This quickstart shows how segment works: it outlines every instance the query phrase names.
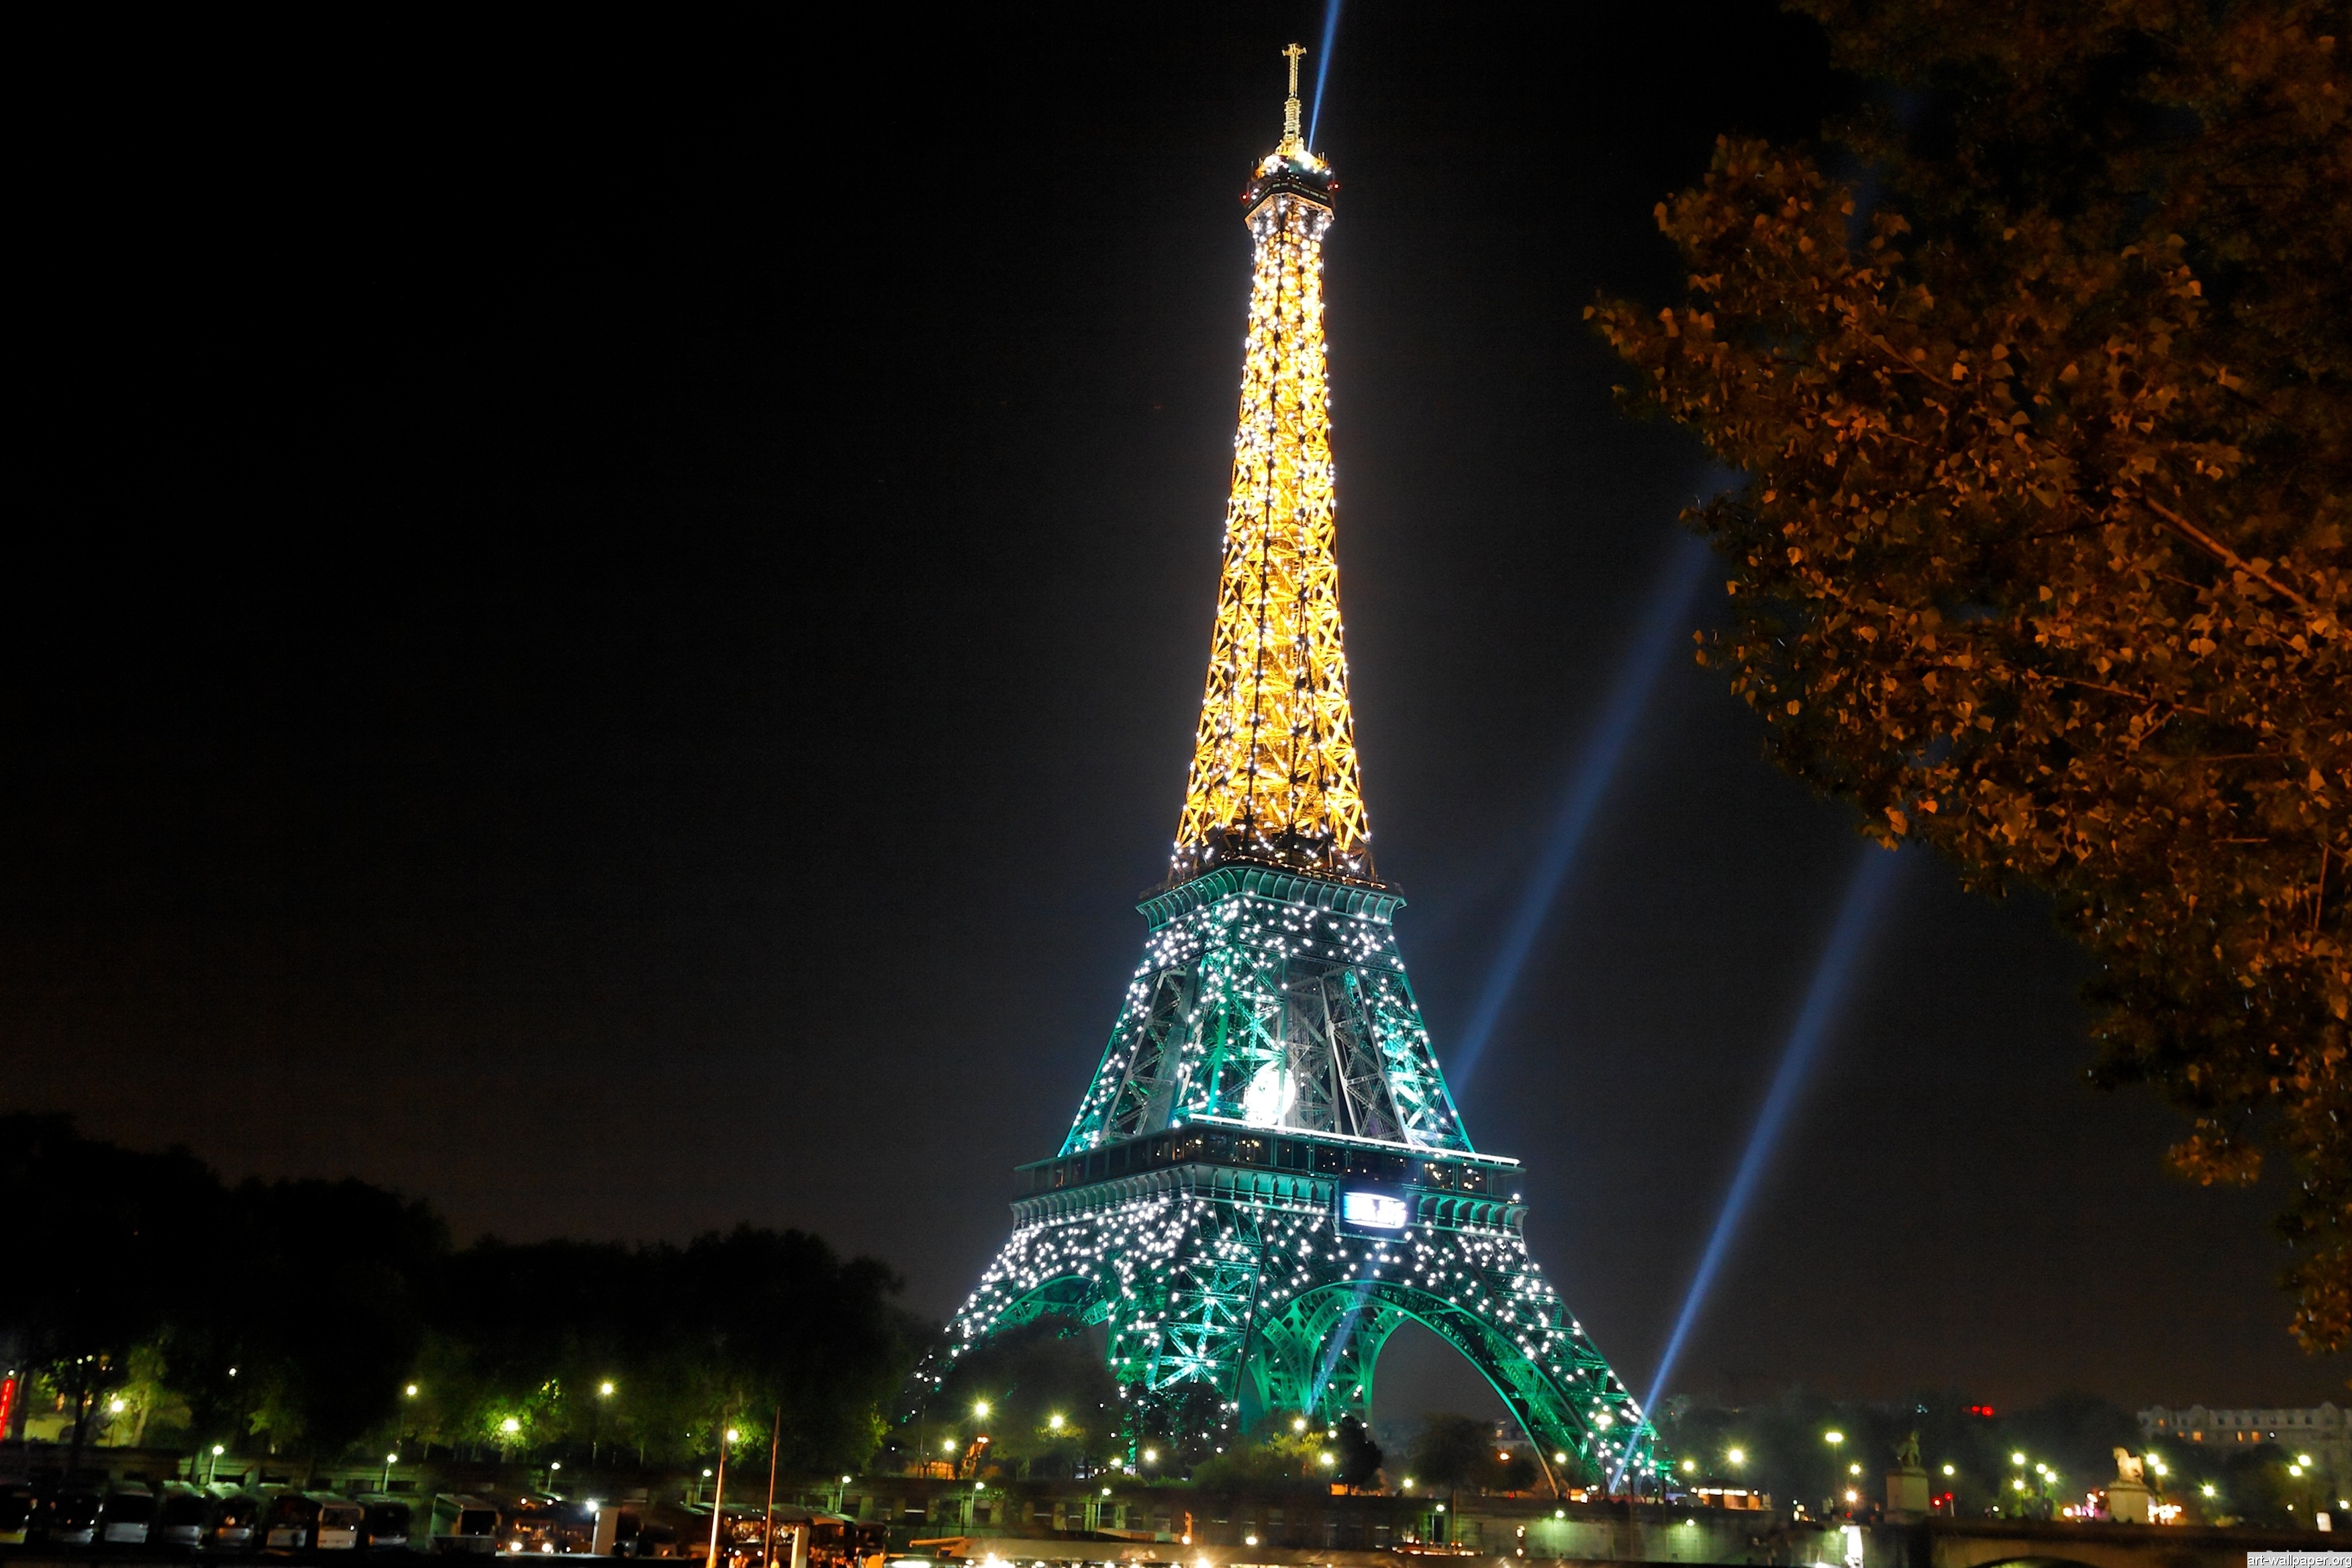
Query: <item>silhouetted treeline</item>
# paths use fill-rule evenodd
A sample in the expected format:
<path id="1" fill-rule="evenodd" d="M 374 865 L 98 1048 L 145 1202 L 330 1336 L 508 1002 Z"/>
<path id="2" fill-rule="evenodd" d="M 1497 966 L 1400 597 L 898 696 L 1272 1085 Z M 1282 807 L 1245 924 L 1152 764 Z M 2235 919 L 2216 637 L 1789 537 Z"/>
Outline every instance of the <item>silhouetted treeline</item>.
<path id="1" fill-rule="evenodd" d="M 184 1150 L 148 1155 L 79 1135 L 68 1117 L 0 1114 L 0 1210 L 8 1216 L 0 1308 L 0 1358 L 34 1369 L 33 1415 L 62 1407 L 83 1426 L 125 1424 L 144 1443 L 264 1444 L 283 1452 L 330 1455 L 363 1442 L 518 1454 L 572 1451 L 671 1463 L 710 1452 L 721 1423 L 738 1426 L 745 1447 L 764 1449 L 775 1410 L 782 1408 L 782 1466 L 815 1471 L 856 1466 L 870 1454 L 921 1332 L 892 1301 L 900 1281 L 874 1258 L 842 1259 L 819 1237 L 743 1226 L 673 1247 L 556 1241 L 520 1245 L 485 1239 L 459 1251 L 431 1205 L 353 1180 L 227 1184 Z"/>

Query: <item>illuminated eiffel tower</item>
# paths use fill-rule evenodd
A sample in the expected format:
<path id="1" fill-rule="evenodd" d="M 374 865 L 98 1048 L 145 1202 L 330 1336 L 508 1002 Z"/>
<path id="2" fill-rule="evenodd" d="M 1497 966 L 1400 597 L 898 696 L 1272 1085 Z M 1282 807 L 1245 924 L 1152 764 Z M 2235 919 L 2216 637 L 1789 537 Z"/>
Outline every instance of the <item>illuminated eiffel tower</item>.
<path id="1" fill-rule="evenodd" d="M 1531 1259 L 1523 1234 L 1520 1163 L 1475 1150 L 1451 1100 L 1400 958 L 1391 921 L 1403 900 L 1375 877 L 1352 728 L 1339 607 L 1319 258 L 1339 182 L 1300 137 L 1296 45 L 1282 142 L 1254 171 L 1241 199 L 1255 251 L 1239 421 L 1208 680 L 1169 882 L 1139 905 L 1150 933 L 1101 1063 L 1058 1155 L 1021 1168 L 1013 1233 L 960 1312 L 925 1378 L 936 1387 L 949 1361 L 991 1334 L 1050 1314 L 1103 1326 L 1126 1406 L 1129 1458 L 1149 1440 L 1198 1451 L 1267 1419 L 1368 1417 L 1382 1342 L 1408 1319 L 1424 1324 L 1478 1367 L 1522 1425 L 1555 1486 L 1654 1487 L 1662 1460 L 1636 1405 Z"/>

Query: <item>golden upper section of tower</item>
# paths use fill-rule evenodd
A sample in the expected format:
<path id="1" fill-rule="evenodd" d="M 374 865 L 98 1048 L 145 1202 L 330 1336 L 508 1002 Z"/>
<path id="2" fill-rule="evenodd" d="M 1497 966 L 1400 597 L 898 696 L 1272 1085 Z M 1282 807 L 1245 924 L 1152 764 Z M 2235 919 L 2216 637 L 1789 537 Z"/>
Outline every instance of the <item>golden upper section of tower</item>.
<path id="1" fill-rule="evenodd" d="M 1171 868 L 1178 881 L 1233 860 L 1267 864 L 1348 880 L 1371 880 L 1369 831 L 1352 725 L 1338 594 L 1335 486 L 1329 437 L 1320 248 L 1338 183 L 1298 137 L 1297 62 L 1304 51 L 1294 45 L 1284 142 L 1259 166 L 1243 198 L 1254 240 L 1253 279 L 1234 465 L 1208 677 Z"/>

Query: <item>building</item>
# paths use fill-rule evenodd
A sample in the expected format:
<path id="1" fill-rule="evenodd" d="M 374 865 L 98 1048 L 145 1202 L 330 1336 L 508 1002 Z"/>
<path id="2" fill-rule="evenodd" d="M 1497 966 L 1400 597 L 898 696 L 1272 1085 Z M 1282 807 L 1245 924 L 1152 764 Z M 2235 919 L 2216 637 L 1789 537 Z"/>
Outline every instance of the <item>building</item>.
<path id="1" fill-rule="evenodd" d="M 2144 1442 L 2159 1451 L 2168 1443 L 2212 1447 L 2217 1445 L 2274 1443 L 2291 1454 L 2309 1453 L 2322 1471 L 2340 1482 L 2352 1481 L 2352 1414 L 2326 1402 L 2317 1407 L 2292 1408 L 2270 1407 L 2224 1408 L 2196 1405 L 2182 1408 L 2149 1407 L 2137 1414 Z"/>

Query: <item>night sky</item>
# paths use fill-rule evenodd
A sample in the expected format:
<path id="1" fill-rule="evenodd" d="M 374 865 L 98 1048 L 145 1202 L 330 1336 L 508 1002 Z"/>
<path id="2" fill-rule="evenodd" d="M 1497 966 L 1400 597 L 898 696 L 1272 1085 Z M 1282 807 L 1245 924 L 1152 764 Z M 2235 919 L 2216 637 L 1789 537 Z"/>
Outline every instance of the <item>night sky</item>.
<path id="1" fill-rule="evenodd" d="M 394 13 L 328 32 L 162 35 L 126 16 L 50 57 L 61 102 L 19 148 L 19 470 L 0 695 L 0 1108 L 74 1110 L 88 1131 L 146 1148 L 182 1142 L 233 1176 L 352 1173 L 432 1198 L 464 1237 L 676 1237 L 739 1220 L 809 1228 L 903 1270 L 910 1307 L 944 1316 L 1004 1236 L 1010 1166 L 1053 1152 L 1096 1064 L 1144 933 L 1132 902 L 1165 871 L 1207 652 L 1249 276 L 1237 189 L 1280 130 L 1281 45 L 1318 40 L 1319 5 L 875 10 L 751 31 L 670 16 L 494 34 Z M 1411 900 L 1398 931 L 1445 1060 L 1690 497 L 1716 481 L 1687 438 L 1614 411 L 1612 364 L 1579 320 L 1597 287 L 1663 298 L 1674 276 L 1650 207 L 1698 173 L 1718 130 L 1805 135 L 1843 94 L 1808 26 L 1755 5 L 1481 8 L 1357 0 L 1341 26 L 1318 142 L 1345 183 L 1326 255 L 1344 605 L 1378 867 Z M 2129 1404 L 2340 1399 L 2344 1369 L 2292 1349 L 2267 1193 L 2203 1193 L 2162 1172 L 2176 1121 L 2147 1095 L 2085 1089 L 2079 960 L 2033 899 L 1975 900 L 1932 858 L 1908 858 L 1856 987 L 1675 1381 L 1700 1393 L 1951 1391 L 2003 1406 L 2080 1388 Z M 1461 1109 L 1478 1146 L 1526 1158 L 1530 1239 L 1589 1331 L 1643 1389 L 1858 854 L 1853 816 L 1773 770 L 1742 707 L 1676 653 Z M 1469 1373 L 1402 1336 L 1382 1373 L 1382 1415 L 1473 1405 Z"/>

